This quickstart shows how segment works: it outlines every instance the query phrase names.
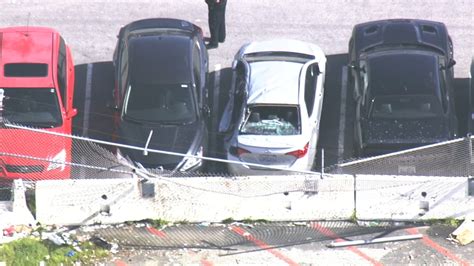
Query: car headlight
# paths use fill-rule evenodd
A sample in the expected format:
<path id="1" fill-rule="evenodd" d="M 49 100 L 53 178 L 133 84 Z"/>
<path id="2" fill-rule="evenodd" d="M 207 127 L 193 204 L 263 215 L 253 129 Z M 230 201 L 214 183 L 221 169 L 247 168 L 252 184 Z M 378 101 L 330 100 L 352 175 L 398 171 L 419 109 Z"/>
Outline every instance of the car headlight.
<path id="1" fill-rule="evenodd" d="M 186 171 L 192 168 L 202 164 L 202 159 L 200 158 L 193 157 L 189 157 L 185 159 L 186 161 L 182 167 L 181 166 L 180 171 Z M 201 146 L 198 150 L 194 156 L 201 157 L 203 156 L 203 147 Z"/>
<path id="2" fill-rule="evenodd" d="M 54 170 L 59 168 L 62 172 L 65 168 L 66 164 L 66 150 L 64 149 L 63 148 L 60 152 L 50 159 L 50 162 L 47 168 L 47 172 L 48 171 Z"/>

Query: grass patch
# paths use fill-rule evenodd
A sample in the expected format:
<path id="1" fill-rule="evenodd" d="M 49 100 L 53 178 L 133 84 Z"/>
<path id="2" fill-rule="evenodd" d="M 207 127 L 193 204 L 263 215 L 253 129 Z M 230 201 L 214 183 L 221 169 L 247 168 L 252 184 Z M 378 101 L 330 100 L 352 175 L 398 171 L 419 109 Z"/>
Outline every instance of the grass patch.
<path id="1" fill-rule="evenodd" d="M 260 219 L 246 218 L 242 220 L 236 220 L 230 217 L 223 220 L 222 221 L 223 224 L 230 224 L 235 222 L 239 222 L 248 224 L 265 223 L 269 223 L 269 221 L 264 219 Z"/>
<path id="2" fill-rule="evenodd" d="M 357 223 L 358 220 L 357 215 L 356 209 L 354 209 L 349 219 L 349 221 L 353 223 Z"/>
<path id="3" fill-rule="evenodd" d="M 4 261 L 8 265 L 38 265 L 42 260 L 48 265 L 74 265 L 75 262 L 80 262 L 86 265 L 90 265 L 99 260 L 109 256 L 109 251 L 95 245 L 90 242 L 84 242 L 79 245 L 81 252 L 76 251 L 73 247 L 68 245 L 58 246 L 46 240 L 43 241 L 38 239 L 29 237 L 20 239 L 6 244 L 0 245 L 0 261 Z"/>
<path id="4" fill-rule="evenodd" d="M 147 219 L 140 222 L 144 222 L 150 224 L 153 228 L 160 229 L 169 224 L 169 221 L 168 221 L 161 219 Z"/>
<path id="5" fill-rule="evenodd" d="M 454 218 L 447 218 L 443 219 L 431 219 L 426 221 L 427 224 L 430 225 L 445 225 L 454 227 L 458 227 L 462 224 L 463 220 L 461 220 Z"/>

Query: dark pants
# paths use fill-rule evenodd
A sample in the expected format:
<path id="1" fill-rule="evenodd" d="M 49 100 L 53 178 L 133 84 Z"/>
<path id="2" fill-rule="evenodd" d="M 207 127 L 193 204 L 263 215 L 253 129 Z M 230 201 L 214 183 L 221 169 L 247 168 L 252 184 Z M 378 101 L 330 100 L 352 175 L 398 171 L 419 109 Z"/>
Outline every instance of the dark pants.
<path id="1" fill-rule="evenodd" d="M 223 43 L 226 37 L 225 20 L 225 14 L 226 2 L 223 2 L 219 4 L 208 4 L 208 8 L 209 14 L 208 14 L 210 33 L 211 37 L 210 44 L 215 44 L 215 46 L 219 42 Z"/>

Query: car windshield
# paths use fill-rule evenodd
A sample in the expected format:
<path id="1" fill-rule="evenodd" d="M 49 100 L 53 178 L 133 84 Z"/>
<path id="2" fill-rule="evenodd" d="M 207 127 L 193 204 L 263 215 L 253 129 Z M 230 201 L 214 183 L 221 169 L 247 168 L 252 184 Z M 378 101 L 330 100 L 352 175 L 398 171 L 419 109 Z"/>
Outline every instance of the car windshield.
<path id="1" fill-rule="evenodd" d="M 409 96 L 399 95 L 394 95 L 392 96 L 380 96 L 373 99 L 371 107 L 371 117 L 375 118 L 379 118 L 402 119 L 406 118 L 410 119 L 415 118 L 426 118 L 442 116 L 442 108 L 440 103 L 434 95 L 413 95 Z"/>
<path id="2" fill-rule="evenodd" d="M 240 130 L 240 134 L 267 135 L 296 135 L 301 134 L 301 127 L 300 123 L 299 110 L 297 106 L 272 106 L 266 105 L 264 106 L 257 106 L 249 107 L 248 111 L 243 124 Z"/>
<path id="3" fill-rule="evenodd" d="M 192 86 L 189 84 L 131 84 L 128 89 L 125 100 L 124 109 L 124 116 L 129 119 L 140 122 L 163 123 L 189 123 L 195 121 L 196 117 L 195 108 L 193 102 Z"/>
<path id="4" fill-rule="evenodd" d="M 57 127 L 62 125 L 62 118 L 57 94 L 55 89 L 51 88 L 0 88 L 0 119 L 12 123 L 20 124 L 26 126 L 48 128 Z"/>
<path id="5" fill-rule="evenodd" d="M 372 57 L 369 61 L 369 83 L 371 98 L 382 95 L 427 94 L 436 94 L 439 90 L 439 80 L 438 69 L 435 56 L 427 54 L 398 54 L 392 54 Z"/>

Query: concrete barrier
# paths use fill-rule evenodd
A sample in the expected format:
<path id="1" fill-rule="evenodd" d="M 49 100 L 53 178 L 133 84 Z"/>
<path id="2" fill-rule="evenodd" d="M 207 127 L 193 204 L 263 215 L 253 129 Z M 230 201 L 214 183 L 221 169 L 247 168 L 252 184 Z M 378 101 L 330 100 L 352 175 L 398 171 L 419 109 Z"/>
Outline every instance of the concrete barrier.
<path id="1" fill-rule="evenodd" d="M 237 220 L 248 219 L 264 219 L 277 221 L 350 219 L 354 209 L 354 189 L 353 177 L 341 175 L 324 177 L 296 175 L 298 176 L 260 176 L 228 178 L 224 177 L 156 178 L 143 183 L 137 179 L 128 179 L 50 180 L 37 182 L 36 188 L 37 220 L 43 224 L 73 225 L 78 224 L 105 224 L 148 219 L 162 219 L 170 221 L 178 221 L 199 222 L 203 221 L 218 222 L 228 218 Z"/>
<path id="2" fill-rule="evenodd" d="M 363 220 L 423 220 L 434 219 L 455 218 L 464 219 L 467 214 L 474 214 L 474 198 L 468 195 L 468 177 L 435 177 L 405 176 L 355 175 L 356 191 L 356 210 L 357 218 Z"/>

